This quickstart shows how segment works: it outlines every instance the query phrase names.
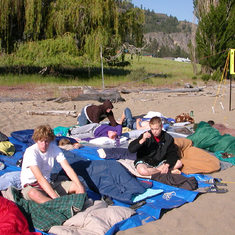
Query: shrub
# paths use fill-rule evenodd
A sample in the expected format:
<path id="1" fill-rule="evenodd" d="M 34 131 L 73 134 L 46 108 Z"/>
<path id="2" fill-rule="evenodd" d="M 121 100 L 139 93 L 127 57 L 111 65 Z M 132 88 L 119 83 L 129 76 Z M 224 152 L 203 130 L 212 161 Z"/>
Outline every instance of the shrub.
<path id="1" fill-rule="evenodd" d="M 215 81 L 220 81 L 222 76 L 222 71 L 221 73 L 220 69 L 217 69 L 213 74 L 211 77 L 212 80 Z"/>
<path id="2" fill-rule="evenodd" d="M 210 81 L 209 80 L 211 77 L 211 75 L 209 74 L 203 74 L 201 78 L 204 82 Z"/>
<path id="3" fill-rule="evenodd" d="M 134 81 L 141 81 L 145 83 L 152 84 L 152 81 L 150 77 L 149 79 L 149 74 L 147 72 L 144 67 L 142 67 L 135 70 L 132 70 L 130 74 L 128 75 L 128 79 Z"/>

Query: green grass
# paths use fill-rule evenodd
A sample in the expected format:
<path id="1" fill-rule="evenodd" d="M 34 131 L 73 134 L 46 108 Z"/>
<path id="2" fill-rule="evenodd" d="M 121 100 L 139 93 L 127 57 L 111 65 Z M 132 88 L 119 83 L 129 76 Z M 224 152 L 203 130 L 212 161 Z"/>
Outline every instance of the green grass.
<path id="1" fill-rule="evenodd" d="M 129 54 L 125 58 L 131 62 L 129 66 L 123 68 L 117 67 L 104 67 L 104 87 L 120 87 L 124 86 L 130 88 L 130 87 L 143 86 L 145 85 L 153 87 L 178 84 L 183 85 L 186 83 L 194 83 L 203 82 L 198 75 L 193 74 L 193 68 L 191 63 L 187 63 L 164 59 L 147 57 L 135 57 L 131 61 Z M 103 85 L 102 80 L 101 66 L 97 65 L 97 67 L 87 68 L 61 68 L 59 73 L 55 72 L 52 76 L 50 73 L 46 75 L 41 75 L 36 72 L 33 74 L 28 74 L 24 71 L 19 70 L 18 75 L 14 75 L 11 73 L 0 73 L 0 85 L 3 86 L 22 85 L 29 84 L 35 84 L 35 86 L 55 85 L 70 86 L 85 86 L 83 85 L 91 86 L 95 88 L 102 88 Z M 198 72 L 200 72 L 200 66 L 198 63 L 197 68 Z"/>

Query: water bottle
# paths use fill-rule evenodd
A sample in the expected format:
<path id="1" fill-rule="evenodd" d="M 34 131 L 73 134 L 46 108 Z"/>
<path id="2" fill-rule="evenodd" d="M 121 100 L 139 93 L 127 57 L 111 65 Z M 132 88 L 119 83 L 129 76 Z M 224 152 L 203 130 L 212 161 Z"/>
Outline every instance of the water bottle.
<path id="1" fill-rule="evenodd" d="M 118 136 L 116 139 L 115 146 L 118 147 L 120 146 L 120 138 Z"/>

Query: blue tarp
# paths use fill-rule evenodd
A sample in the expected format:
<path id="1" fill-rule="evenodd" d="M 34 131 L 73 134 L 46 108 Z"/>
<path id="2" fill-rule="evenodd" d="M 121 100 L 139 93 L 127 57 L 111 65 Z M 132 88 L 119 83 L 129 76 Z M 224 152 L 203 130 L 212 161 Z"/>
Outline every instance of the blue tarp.
<path id="1" fill-rule="evenodd" d="M 114 225 L 106 234 L 107 235 L 115 234 L 118 230 L 125 230 L 133 227 L 140 226 L 149 222 L 159 219 L 161 210 L 164 209 L 172 209 L 183 205 L 183 204 L 192 202 L 198 194 L 198 192 L 195 192 L 177 188 L 170 186 L 157 182 L 149 180 L 153 184 L 152 189 L 163 189 L 162 193 L 153 197 L 146 199 L 146 204 L 136 210 L 137 214 L 126 220 L 120 222 Z M 14 144 L 16 149 L 16 153 L 12 157 L 8 157 L 0 155 L 0 160 L 4 162 L 6 166 L 6 168 L 0 172 L 0 176 L 8 172 L 20 171 L 20 168 L 16 166 L 16 162 L 22 157 L 25 150 L 28 146 L 28 143 L 23 143 L 19 141 L 12 137 L 8 139 Z M 82 158 L 89 160 L 94 160 L 111 161 L 109 160 L 105 160 L 100 158 L 96 150 L 99 148 L 95 147 L 89 147 L 85 146 L 80 149 L 72 150 L 73 153 Z M 198 181 L 200 187 L 205 187 L 209 185 L 204 182 L 213 177 L 200 174 L 194 174 L 188 176 L 195 176 Z M 100 195 L 89 190 L 88 191 L 88 195 L 95 200 L 99 199 Z M 114 199 L 114 205 L 119 205 L 129 207 L 130 205 L 124 203 Z M 1 176 L 0 178 L 0 186 L 1 184 Z M 142 178 L 137 180 L 143 180 Z"/>

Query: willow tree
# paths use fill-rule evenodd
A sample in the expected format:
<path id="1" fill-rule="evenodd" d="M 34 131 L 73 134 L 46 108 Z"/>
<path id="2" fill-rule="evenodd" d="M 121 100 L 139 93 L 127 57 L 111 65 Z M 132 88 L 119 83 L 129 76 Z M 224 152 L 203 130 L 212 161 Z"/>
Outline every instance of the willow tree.
<path id="1" fill-rule="evenodd" d="M 141 25 L 143 25 L 143 20 L 137 10 L 129 11 L 124 13 L 119 13 L 117 5 L 120 1 L 110 0 L 34 0 L 0 0 L 0 30 L 1 46 L 8 53 L 12 52 L 16 42 L 26 42 L 50 39 L 58 35 L 62 35 L 69 32 L 74 35 L 80 55 L 87 55 L 92 60 L 96 60 L 100 52 L 100 45 L 111 48 L 113 54 L 117 47 L 127 39 L 131 39 L 133 43 L 140 45 L 143 38 L 143 33 Z"/>
<path id="2" fill-rule="evenodd" d="M 22 38 L 24 29 L 24 1 L 22 0 L 17 1 L 11 0 L 0 0 L 0 37 L 1 43 L 0 48 L 4 49 L 7 53 L 11 52 L 14 46 L 14 42 L 21 38 Z"/>
<path id="3" fill-rule="evenodd" d="M 194 3 L 196 15 L 199 20 L 196 36 L 198 58 L 200 58 L 200 62 L 205 73 L 206 72 L 212 73 L 218 69 L 222 70 L 226 61 L 227 53 L 221 53 L 235 46 L 234 40 L 235 32 L 234 24 L 235 16 L 235 0 L 195 0 Z"/>
<path id="4" fill-rule="evenodd" d="M 101 44 L 105 46 L 114 44 L 112 42 L 120 42 L 120 37 L 118 33 L 118 14 L 116 2 L 112 0 L 72 0 L 68 1 L 58 0 L 53 4 L 53 8 L 51 5 L 51 10 L 48 19 L 46 33 L 47 37 L 51 37 L 55 34 L 60 35 L 68 31 L 76 34 L 76 40 L 79 48 L 82 54 L 87 54 L 94 59 L 99 55 L 100 47 Z"/>

